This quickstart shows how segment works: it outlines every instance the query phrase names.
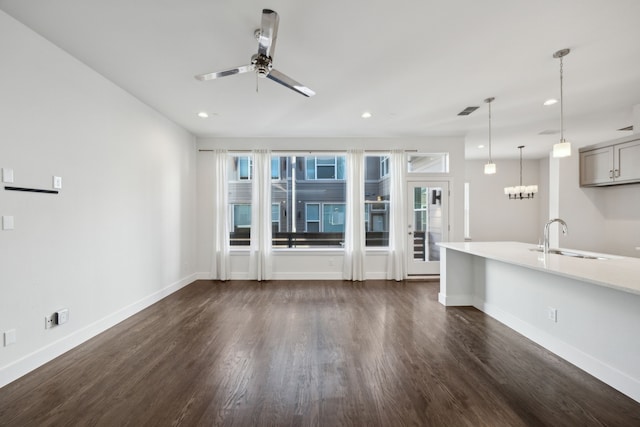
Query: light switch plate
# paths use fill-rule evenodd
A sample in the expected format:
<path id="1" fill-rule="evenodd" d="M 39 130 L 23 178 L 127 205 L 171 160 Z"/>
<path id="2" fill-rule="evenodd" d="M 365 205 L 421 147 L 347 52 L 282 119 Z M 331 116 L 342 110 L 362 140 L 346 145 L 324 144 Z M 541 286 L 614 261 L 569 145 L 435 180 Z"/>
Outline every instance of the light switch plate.
<path id="1" fill-rule="evenodd" d="M 58 310 L 56 313 L 56 324 L 60 325 L 65 323 L 68 321 L 69 317 L 69 310 L 65 308 L 65 309 Z"/>
<path id="2" fill-rule="evenodd" d="M 13 230 L 14 228 L 14 217 L 12 216 L 2 216 L 2 229 L 5 230 Z"/>
<path id="3" fill-rule="evenodd" d="M 4 346 L 7 346 L 16 343 L 17 339 L 16 332 L 15 328 L 10 330 L 4 332 Z"/>
<path id="4" fill-rule="evenodd" d="M 2 168 L 2 181 L 6 183 L 13 183 L 14 181 L 14 173 L 13 169 L 7 168 Z"/>
<path id="5" fill-rule="evenodd" d="M 56 189 L 62 189 L 62 177 L 57 176 L 53 176 L 53 188 Z"/>

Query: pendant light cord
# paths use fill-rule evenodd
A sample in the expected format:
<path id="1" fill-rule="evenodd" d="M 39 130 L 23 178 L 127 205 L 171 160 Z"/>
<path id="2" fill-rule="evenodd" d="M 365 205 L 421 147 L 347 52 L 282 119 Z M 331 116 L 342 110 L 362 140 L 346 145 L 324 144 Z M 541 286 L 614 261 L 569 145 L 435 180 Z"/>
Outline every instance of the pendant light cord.
<path id="1" fill-rule="evenodd" d="M 489 163 L 493 163 L 492 160 L 492 137 L 491 118 L 491 102 L 488 102 L 489 120 Z"/>
<path id="2" fill-rule="evenodd" d="M 516 147 L 519 149 L 520 153 L 520 182 L 519 184 L 522 188 L 522 150 L 524 147 L 524 145 L 523 145 Z"/>
<path id="3" fill-rule="evenodd" d="M 560 98 L 561 120 L 561 141 L 559 142 L 564 142 L 564 111 L 563 104 L 564 106 L 563 99 L 563 58 L 561 55 L 560 60 Z"/>

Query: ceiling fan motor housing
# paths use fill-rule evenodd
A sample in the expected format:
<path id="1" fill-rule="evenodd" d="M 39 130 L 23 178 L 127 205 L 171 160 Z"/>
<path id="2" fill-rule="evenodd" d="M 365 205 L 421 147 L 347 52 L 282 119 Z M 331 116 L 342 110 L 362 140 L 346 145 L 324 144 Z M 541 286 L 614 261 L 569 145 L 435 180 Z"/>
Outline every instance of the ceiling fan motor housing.
<path id="1" fill-rule="evenodd" d="M 251 62 L 255 65 L 255 69 L 258 76 L 264 78 L 268 76 L 271 71 L 273 67 L 271 58 L 263 55 L 253 54 Z"/>

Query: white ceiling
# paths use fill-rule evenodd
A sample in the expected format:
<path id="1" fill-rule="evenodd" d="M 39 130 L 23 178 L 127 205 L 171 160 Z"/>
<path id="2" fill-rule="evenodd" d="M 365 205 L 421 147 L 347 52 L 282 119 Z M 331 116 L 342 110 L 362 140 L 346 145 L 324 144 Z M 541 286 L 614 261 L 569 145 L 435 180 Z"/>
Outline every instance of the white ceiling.
<path id="1" fill-rule="evenodd" d="M 546 156 L 559 135 L 538 135 L 542 131 L 559 131 L 560 106 L 543 107 L 543 100 L 559 96 L 559 61 L 551 55 L 563 47 L 572 49 L 564 61 L 565 136 L 578 147 L 630 134 L 615 130 L 632 124 L 632 107 L 640 102 L 640 0 L 441 0 L 349 0 L 298 1 L 214 0 L 0 0 L 0 8 L 152 107 L 198 136 L 253 137 L 386 137 L 465 136 L 467 158 L 487 158 L 487 149 L 476 148 L 488 141 L 488 114 L 484 99 L 492 96 L 494 158 L 518 157 L 517 145 L 525 145 L 524 157 L 537 158 Z M 253 73 L 204 82 L 195 81 L 193 75 L 247 64 L 258 48 L 252 32 L 259 27 L 263 7 L 279 12 L 280 24 L 273 66 L 316 91 L 316 97 L 306 98 L 269 80 L 260 80 L 258 94 Z M 466 106 L 482 107 L 469 117 L 456 116 Z M 208 111 L 212 117 L 202 120 L 195 115 L 200 111 Z M 366 121 L 359 116 L 369 110 L 374 116 Z"/>

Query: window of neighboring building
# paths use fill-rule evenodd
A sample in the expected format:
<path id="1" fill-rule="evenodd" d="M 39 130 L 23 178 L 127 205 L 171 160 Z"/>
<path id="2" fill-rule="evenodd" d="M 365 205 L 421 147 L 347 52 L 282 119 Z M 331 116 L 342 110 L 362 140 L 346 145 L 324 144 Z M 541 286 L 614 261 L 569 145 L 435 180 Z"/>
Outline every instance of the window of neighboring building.
<path id="1" fill-rule="evenodd" d="M 306 223 L 305 231 L 310 232 L 320 232 L 320 203 L 306 203 L 305 208 L 305 225 Z"/>
<path id="2" fill-rule="evenodd" d="M 281 166 L 281 160 L 279 156 L 272 156 L 271 165 L 271 178 L 275 180 L 279 180 L 280 178 Z"/>
<path id="3" fill-rule="evenodd" d="M 252 158 L 247 156 L 240 156 L 236 157 L 237 161 L 237 180 L 251 180 L 252 176 L 252 171 L 253 167 L 252 162 Z"/>
<path id="4" fill-rule="evenodd" d="M 322 232 L 340 232 L 344 233 L 345 225 L 345 203 L 322 203 L 323 211 Z"/>
<path id="5" fill-rule="evenodd" d="M 386 156 L 382 156 L 378 159 L 380 159 L 380 178 L 382 178 L 386 177 L 389 173 L 389 157 L 388 155 Z"/>
<path id="6" fill-rule="evenodd" d="M 306 170 L 306 180 L 345 180 L 345 156 L 310 156 L 305 158 Z"/>
<path id="7" fill-rule="evenodd" d="M 272 206 L 272 232 L 279 232 L 280 230 L 280 204 L 278 203 L 273 203 Z"/>
<path id="8" fill-rule="evenodd" d="M 251 224 L 251 204 L 232 204 L 232 216 L 231 220 L 232 228 L 232 232 L 249 231 Z"/>

